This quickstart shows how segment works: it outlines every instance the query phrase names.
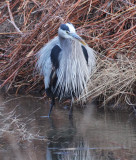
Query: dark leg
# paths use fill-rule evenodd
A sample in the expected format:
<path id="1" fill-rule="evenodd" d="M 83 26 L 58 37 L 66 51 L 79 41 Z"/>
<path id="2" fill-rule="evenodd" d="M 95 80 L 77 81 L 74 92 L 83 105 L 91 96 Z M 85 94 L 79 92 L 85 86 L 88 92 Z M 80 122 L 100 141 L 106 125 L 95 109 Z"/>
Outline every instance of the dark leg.
<path id="1" fill-rule="evenodd" d="M 48 115 L 48 117 L 50 117 L 53 107 L 55 104 L 55 98 L 53 97 L 51 101 L 50 108 Z"/>
<path id="2" fill-rule="evenodd" d="M 134 105 L 132 106 L 135 114 L 136 116 L 136 109 Z"/>
<path id="3" fill-rule="evenodd" d="M 69 117 L 70 119 L 73 115 L 73 99 L 71 99 L 71 104 L 69 112 Z"/>
<path id="4" fill-rule="evenodd" d="M 69 117 L 72 117 L 73 115 L 73 106 L 71 106 L 69 112 Z"/>

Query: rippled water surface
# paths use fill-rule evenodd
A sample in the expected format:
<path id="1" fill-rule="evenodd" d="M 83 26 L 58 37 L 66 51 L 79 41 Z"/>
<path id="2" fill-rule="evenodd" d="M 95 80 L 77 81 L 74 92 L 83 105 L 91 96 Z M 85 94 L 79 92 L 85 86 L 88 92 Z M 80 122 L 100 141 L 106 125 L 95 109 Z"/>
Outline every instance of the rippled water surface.
<path id="1" fill-rule="evenodd" d="M 68 110 L 63 107 L 63 105 L 57 105 L 53 110 L 51 118 L 45 118 L 41 117 L 48 114 L 49 106 L 47 101 L 32 97 L 5 97 L 1 96 L 0 99 L 0 154 L 0 160 L 136 160 L 136 119 L 131 115 L 127 113 L 103 112 L 98 111 L 96 106 L 89 104 L 84 108 L 78 107 L 74 107 L 74 112 L 73 119 L 69 119 L 68 114 Z"/>

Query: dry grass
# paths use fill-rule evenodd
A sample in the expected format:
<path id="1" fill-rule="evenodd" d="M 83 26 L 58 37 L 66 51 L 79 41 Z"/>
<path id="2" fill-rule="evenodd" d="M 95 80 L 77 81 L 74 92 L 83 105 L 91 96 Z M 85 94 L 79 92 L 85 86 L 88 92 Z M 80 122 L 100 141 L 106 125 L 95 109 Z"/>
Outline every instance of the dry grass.
<path id="1" fill-rule="evenodd" d="M 101 57 L 98 61 L 97 72 L 94 74 L 90 83 L 90 91 L 88 96 L 92 98 L 96 98 L 100 96 L 105 97 L 106 99 L 105 103 L 114 97 L 119 98 L 123 97 L 124 99 L 129 95 L 133 100 L 135 96 L 134 87 L 135 89 L 135 77 L 136 39 L 136 7 L 135 0 L 117 0 L 113 1 L 107 0 L 63 0 L 65 1 L 57 0 L 49 0 L 51 1 L 43 0 L 31 0 L 21 1 L 17 0 L 11 1 L 6 1 L 0 2 L 0 15 L 1 13 L 0 23 L 1 27 L 0 32 L 0 37 L 2 40 L 0 43 L 0 76 L 1 88 L 4 87 L 8 91 L 14 88 L 16 93 L 23 92 L 28 93 L 34 91 L 40 91 L 44 86 L 42 82 L 40 86 L 41 79 L 36 76 L 33 76 L 33 72 L 36 59 L 35 58 L 35 54 L 42 46 L 56 35 L 60 24 L 69 21 L 75 25 L 79 34 L 85 39 L 87 43 L 99 53 L 97 57 Z M 125 60 L 119 57 L 126 56 Z"/>
<path id="2" fill-rule="evenodd" d="M 91 80 L 89 84 L 89 88 L 90 87 L 88 96 L 92 99 L 93 98 L 101 97 L 103 101 L 102 100 L 103 105 L 108 103 L 109 102 L 113 101 L 114 105 L 117 106 L 121 103 L 130 105 L 134 104 L 136 99 L 135 98 L 136 94 L 135 90 L 136 86 L 135 87 L 136 75 L 136 65 L 135 61 L 122 56 L 122 58 L 117 60 L 109 59 L 105 58 L 104 60 L 100 59 L 98 60 L 98 64 L 96 70 L 96 71 L 93 75 Z"/>

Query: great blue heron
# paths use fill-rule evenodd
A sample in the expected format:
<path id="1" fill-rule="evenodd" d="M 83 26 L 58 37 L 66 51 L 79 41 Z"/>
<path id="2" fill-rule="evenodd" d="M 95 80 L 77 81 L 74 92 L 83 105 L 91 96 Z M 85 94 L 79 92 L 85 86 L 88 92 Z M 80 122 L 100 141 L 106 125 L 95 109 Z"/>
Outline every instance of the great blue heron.
<path id="1" fill-rule="evenodd" d="M 58 30 L 58 36 L 57 36 L 46 44 L 38 53 L 38 60 L 36 65 L 39 70 L 41 75 L 43 75 L 44 79 L 45 88 L 46 94 L 48 97 L 52 99 L 50 106 L 50 110 L 48 116 L 50 116 L 53 107 L 55 103 L 55 97 L 59 97 L 57 98 L 61 99 L 64 97 L 71 98 L 73 103 L 74 98 L 80 99 L 82 94 L 83 95 L 87 93 L 87 83 L 91 75 L 93 69 L 95 65 L 95 51 L 87 45 L 83 39 L 78 35 L 77 34 L 73 24 L 69 23 L 65 23 L 67 24 L 61 24 Z M 72 108 L 71 106 L 70 113 L 71 114 L 72 112 Z"/>

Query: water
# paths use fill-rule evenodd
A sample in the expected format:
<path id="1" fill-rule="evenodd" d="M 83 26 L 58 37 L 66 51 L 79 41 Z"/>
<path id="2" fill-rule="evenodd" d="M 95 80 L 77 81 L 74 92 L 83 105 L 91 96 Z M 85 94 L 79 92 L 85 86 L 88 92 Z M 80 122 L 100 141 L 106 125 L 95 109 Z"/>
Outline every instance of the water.
<path id="1" fill-rule="evenodd" d="M 136 128 L 135 117 L 127 113 L 103 112 L 98 111 L 96 106 L 92 104 L 88 104 L 86 108 L 75 107 L 73 119 L 68 119 L 68 110 L 64 109 L 63 105 L 57 105 L 53 110 L 51 119 L 41 117 L 48 114 L 49 106 L 47 101 L 32 97 L 2 97 L 1 95 L 0 100 L 0 128 L 0 160 L 136 160 Z"/>

